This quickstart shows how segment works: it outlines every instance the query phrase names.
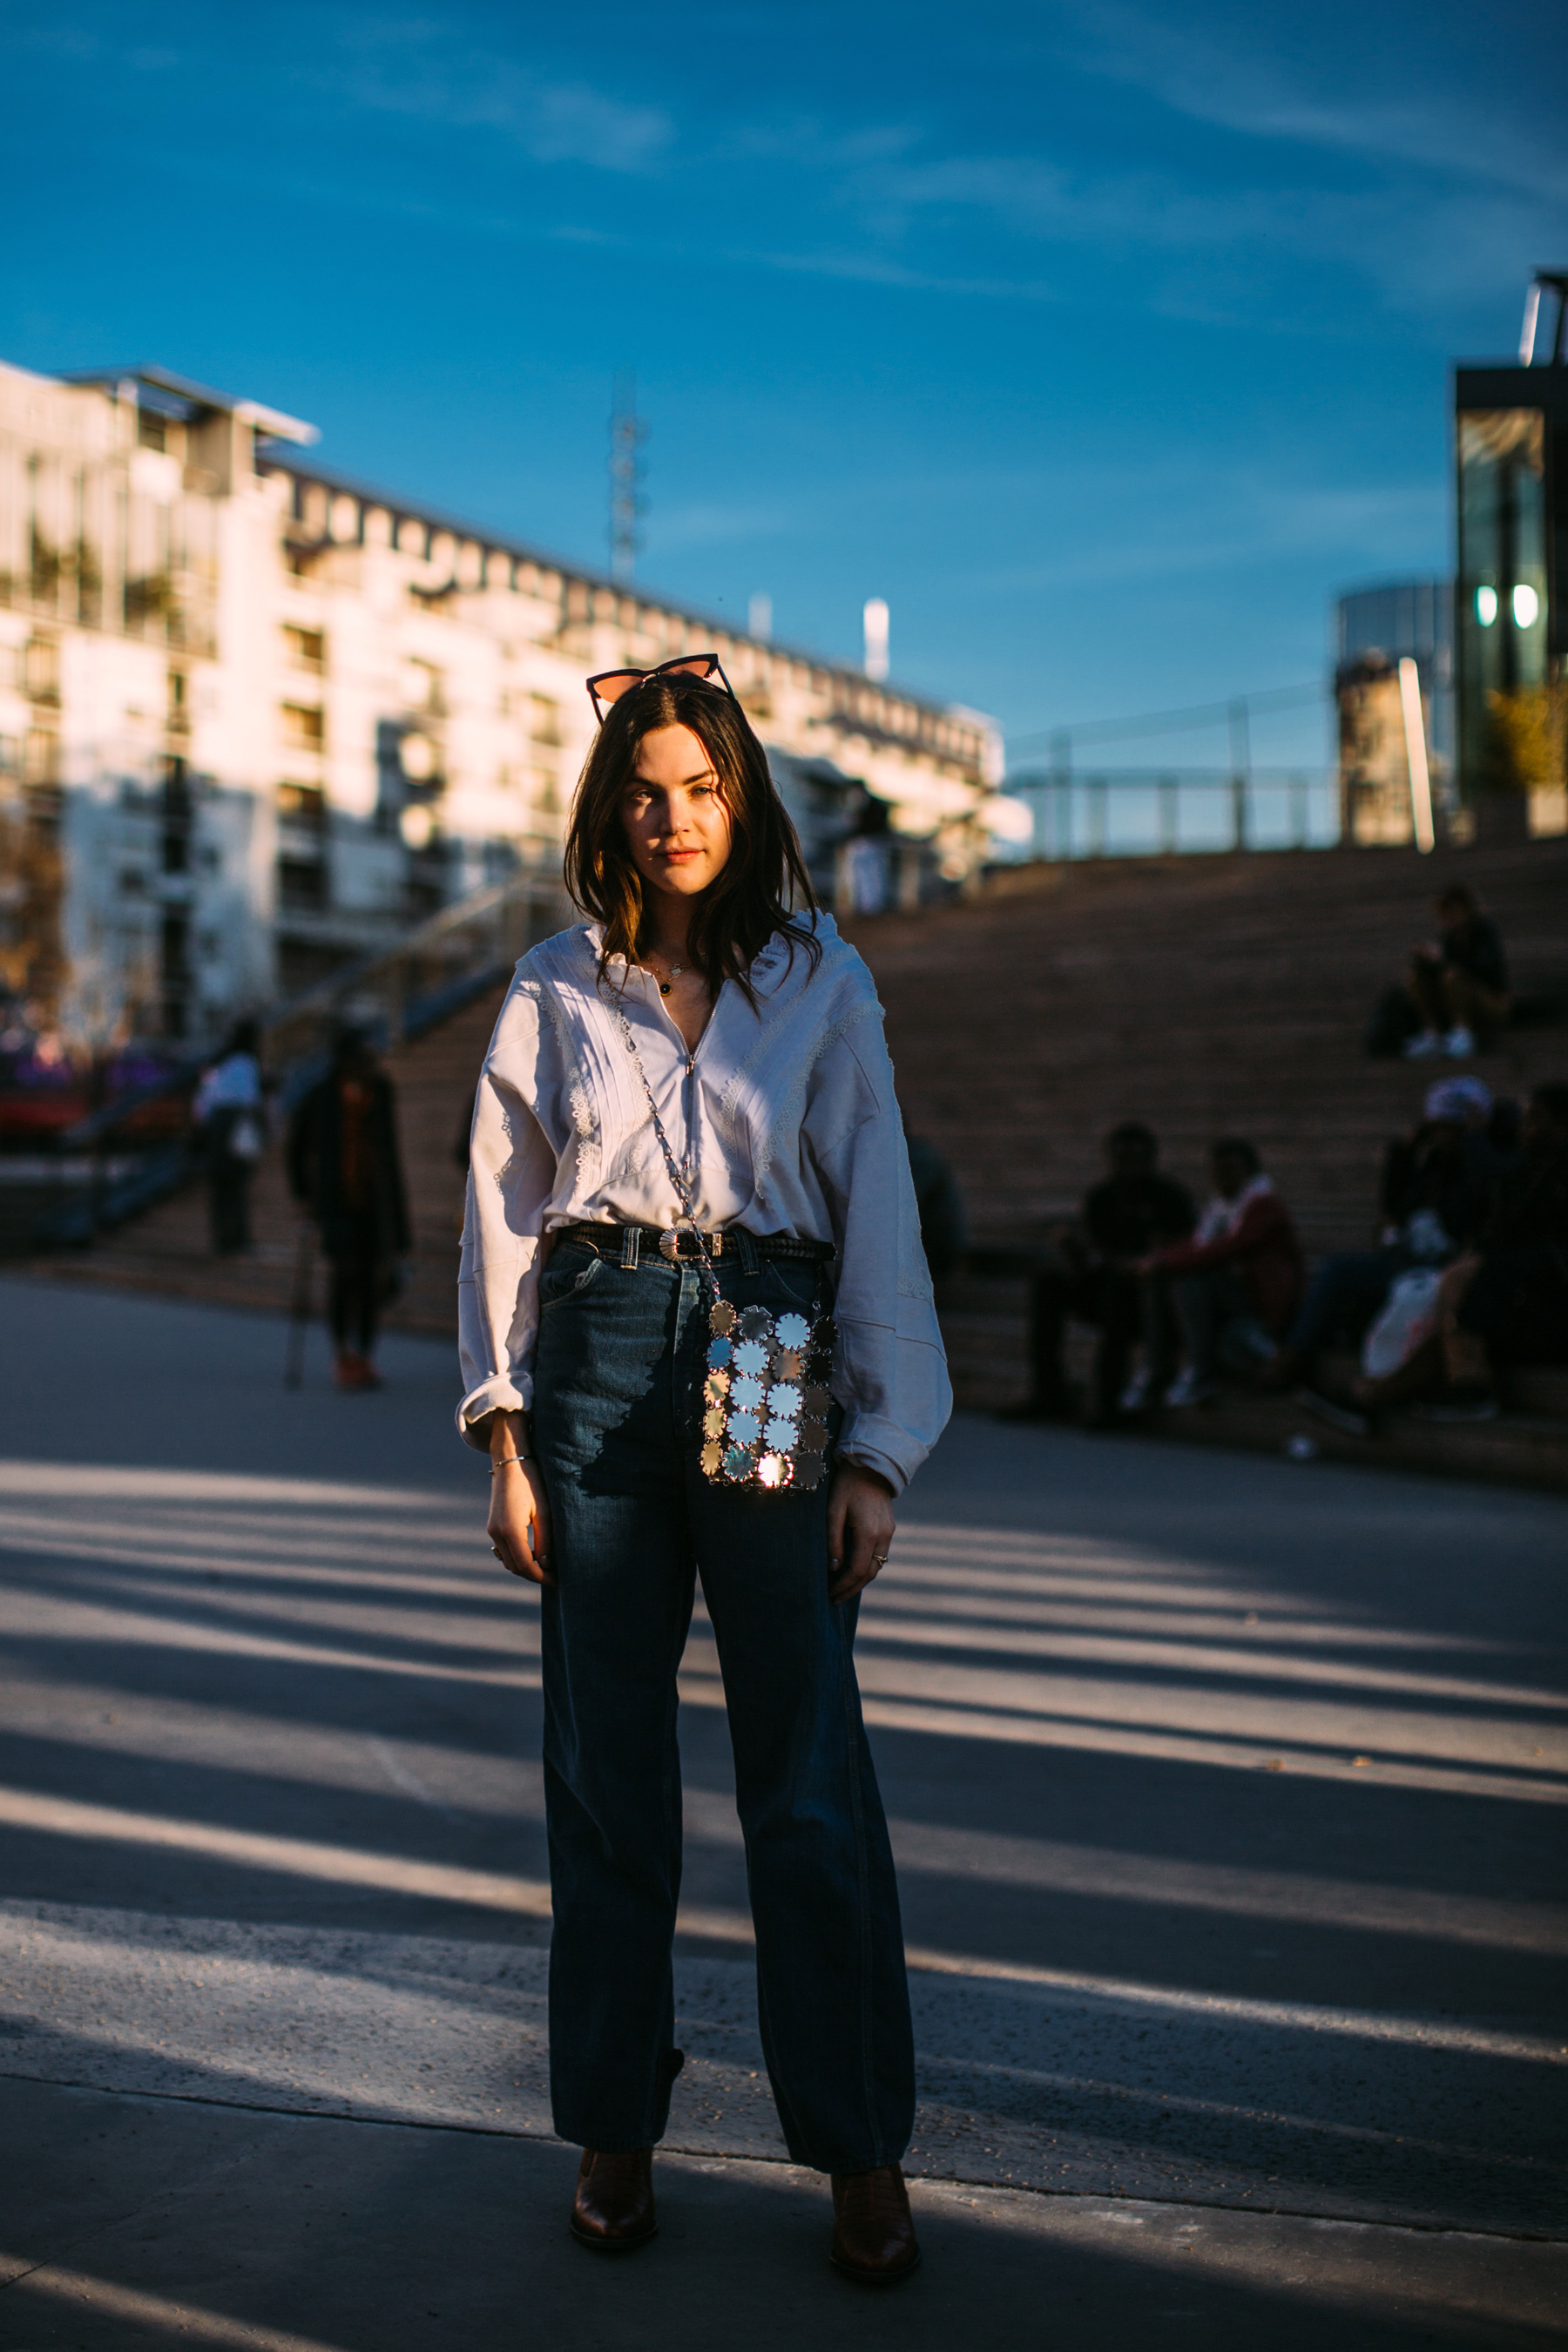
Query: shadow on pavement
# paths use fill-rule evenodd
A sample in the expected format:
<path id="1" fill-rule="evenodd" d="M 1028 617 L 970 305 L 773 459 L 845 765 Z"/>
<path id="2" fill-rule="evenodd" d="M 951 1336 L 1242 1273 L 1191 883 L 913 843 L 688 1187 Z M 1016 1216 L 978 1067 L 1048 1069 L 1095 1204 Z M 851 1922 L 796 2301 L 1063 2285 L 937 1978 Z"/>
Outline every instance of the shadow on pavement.
<path id="1" fill-rule="evenodd" d="M 981 2201 L 959 2188 L 916 2189 L 926 2265 L 897 2294 L 876 2296 L 838 2279 L 825 2262 L 828 2205 L 823 2184 L 785 2166 L 662 2159 L 658 2172 L 663 2234 L 647 2252 L 619 2264 L 582 2253 L 563 2231 L 574 2152 L 549 2145 L 214 2110 L 26 2086 L 14 2113 L 34 2158 L 5 2183 L 8 2233 L 0 2324 L 28 2352 L 127 2352 L 138 2345 L 247 2345 L 261 2352 L 413 2352 L 459 2342 L 481 2352 L 523 2343 L 584 2343 L 602 2352 L 676 2342 L 694 2352 L 749 2343 L 928 2347 L 982 2342 L 1124 2348 L 1267 2342 L 1283 2352 L 1318 2352 L 1327 2333 L 1349 2352 L 1395 2352 L 1431 2343 L 1526 2352 L 1560 2341 L 1553 2307 L 1565 2268 L 1562 2250 L 1022 2193 Z"/>

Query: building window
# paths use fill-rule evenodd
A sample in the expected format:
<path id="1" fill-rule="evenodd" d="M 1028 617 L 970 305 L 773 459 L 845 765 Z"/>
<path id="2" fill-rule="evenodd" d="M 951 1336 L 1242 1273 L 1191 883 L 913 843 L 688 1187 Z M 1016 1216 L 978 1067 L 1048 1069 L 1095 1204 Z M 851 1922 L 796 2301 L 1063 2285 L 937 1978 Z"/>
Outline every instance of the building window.
<path id="1" fill-rule="evenodd" d="M 1458 566 L 1455 616 L 1458 659 L 1460 771 L 1467 791 L 1519 782 L 1510 726 L 1525 728 L 1547 682 L 1545 417 L 1540 408 L 1461 411 L 1458 419 Z"/>
<path id="2" fill-rule="evenodd" d="M 25 693 L 35 700 L 58 701 L 60 689 L 59 648 L 58 642 L 43 636 L 29 639 L 24 649 L 22 666 L 22 681 Z"/>
<path id="3" fill-rule="evenodd" d="M 161 924 L 160 972 L 163 1034 L 170 1038 L 184 1038 L 187 1028 L 187 1000 L 191 982 L 189 920 L 183 912 L 171 911 L 164 914 Z"/>
<path id="4" fill-rule="evenodd" d="M 52 786 L 59 782 L 59 738 L 52 732 L 39 729 L 28 730 L 25 740 L 24 777 L 27 784 L 37 786 Z"/>
<path id="5" fill-rule="evenodd" d="M 278 893 L 279 908 L 283 913 L 315 913 L 324 911 L 331 902 L 330 874 L 327 854 L 329 823 L 325 793 L 320 786 L 284 781 L 278 788 Z"/>
<path id="6" fill-rule="evenodd" d="M 548 747 L 559 747 L 563 740 L 560 728 L 560 705 L 553 698 L 536 693 L 530 696 L 531 740 L 536 744 Z"/>
<path id="7" fill-rule="evenodd" d="M 162 796 L 162 864 L 164 874 L 183 874 L 191 870 L 191 836 L 194 814 L 189 768 L 183 755 L 171 755 L 164 761 Z"/>
<path id="8" fill-rule="evenodd" d="M 402 685 L 403 698 L 409 709 L 426 713 L 440 713 L 445 708 L 442 677 L 438 667 L 415 656 L 404 664 Z"/>
<path id="9" fill-rule="evenodd" d="M 292 667 L 317 674 L 324 672 L 326 665 L 326 647 L 324 631 L 286 624 L 282 631 L 287 659 Z"/>
<path id="10" fill-rule="evenodd" d="M 283 739 L 290 747 L 319 753 L 324 745 L 324 714 L 321 707 L 291 703 L 282 704 L 280 713 Z"/>
<path id="11" fill-rule="evenodd" d="M 279 904 L 283 913 L 317 913 L 326 910 L 329 898 L 327 870 L 324 859 L 279 857 L 278 870 Z"/>
<path id="12" fill-rule="evenodd" d="M 325 793 L 321 786 L 289 782 L 279 784 L 277 800 L 279 824 L 291 829 L 318 834 L 325 832 L 327 818 Z"/>

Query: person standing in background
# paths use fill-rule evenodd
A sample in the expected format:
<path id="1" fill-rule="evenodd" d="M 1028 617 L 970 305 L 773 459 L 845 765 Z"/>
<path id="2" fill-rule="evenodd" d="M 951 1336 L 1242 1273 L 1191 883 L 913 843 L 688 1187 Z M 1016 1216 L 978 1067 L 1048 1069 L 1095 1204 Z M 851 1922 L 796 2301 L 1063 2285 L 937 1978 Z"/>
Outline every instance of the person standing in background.
<path id="1" fill-rule="evenodd" d="M 300 1103 L 289 1128 L 288 1175 L 293 1197 L 317 1224 L 331 1272 L 329 1311 L 336 1354 L 335 1379 L 339 1388 L 352 1392 L 382 1385 L 372 1360 L 382 1307 L 395 1288 L 396 1262 L 412 1244 L 397 1138 L 395 1091 L 363 1034 L 351 1028 L 339 1034 L 329 1073 Z"/>
<path id="2" fill-rule="evenodd" d="M 213 1249 L 219 1255 L 238 1255 L 250 1247 L 249 1193 L 251 1181 L 267 1144 L 265 1096 L 259 1061 L 260 1037 L 258 1023 L 247 1018 L 235 1024 L 219 1057 L 204 1071 L 193 1100 L 193 1118 L 201 1139 L 208 1193 Z"/>

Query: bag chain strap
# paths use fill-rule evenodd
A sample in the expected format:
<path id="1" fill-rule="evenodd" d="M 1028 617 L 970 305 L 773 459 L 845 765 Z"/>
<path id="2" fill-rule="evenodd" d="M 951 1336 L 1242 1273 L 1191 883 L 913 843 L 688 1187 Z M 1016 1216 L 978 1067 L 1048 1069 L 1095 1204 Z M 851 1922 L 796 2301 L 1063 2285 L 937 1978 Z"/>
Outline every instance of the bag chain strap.
<path id="1" fill-rule="evenodd" d="M 672 1152 L 638 1049 L 621 1006 L 613 1007 L 626 1047 L 639 1076 L 668 1173 L 688 1223 L 696 1239 L 700 1254 L 700 1262 L 712 1295 L 712 1302 L 717 1305 L 721 1296 L 707 1243 L 697 1222 L 692 1192 Z"/>

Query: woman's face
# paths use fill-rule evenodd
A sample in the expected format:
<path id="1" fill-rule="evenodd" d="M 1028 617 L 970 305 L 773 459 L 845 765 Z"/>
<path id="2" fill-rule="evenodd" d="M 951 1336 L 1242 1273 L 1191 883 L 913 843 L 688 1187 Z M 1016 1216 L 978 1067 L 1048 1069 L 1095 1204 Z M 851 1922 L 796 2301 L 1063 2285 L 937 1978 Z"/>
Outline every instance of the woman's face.
<path id="1" fill-rule="evenodd" d="M 731 822 L 707 751 L 692 730 L 679 725 L 653 730 L 641 739 L 633 777 L 622 799 L 622 820 L 632 858 L 644 882 L 654 889 L 681 898 L 693 898 L 710 886 L 727 865 L 731 845 Z"/>

